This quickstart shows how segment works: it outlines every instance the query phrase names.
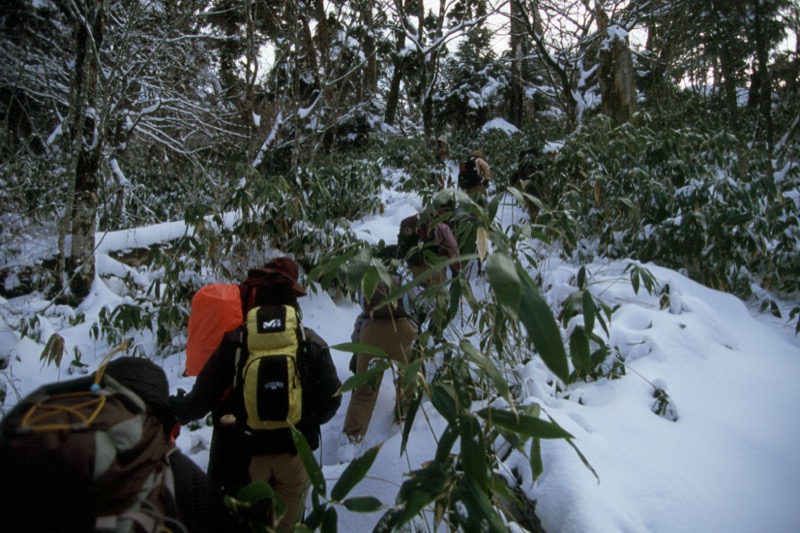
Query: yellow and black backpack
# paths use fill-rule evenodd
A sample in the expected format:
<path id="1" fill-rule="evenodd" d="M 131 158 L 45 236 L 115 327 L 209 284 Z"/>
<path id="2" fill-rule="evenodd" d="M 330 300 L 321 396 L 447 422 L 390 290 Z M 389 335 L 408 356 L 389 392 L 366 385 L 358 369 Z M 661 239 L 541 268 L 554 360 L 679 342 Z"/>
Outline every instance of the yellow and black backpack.
<path id="1" fill-rule="evenodd" d="M 287 305 L 267 305 L 253 308 L 248 312 L 246 321 L 248 358 L 239 364 L 244 407 L 246 414 L 246 425 L 253 430 L 269 430 L 287 428 L 298 423 L 302 415 L 302 390 L 301 377 L 298 368 L 298 353 L 305 342 L 304 333 L 296 309 Z"/>

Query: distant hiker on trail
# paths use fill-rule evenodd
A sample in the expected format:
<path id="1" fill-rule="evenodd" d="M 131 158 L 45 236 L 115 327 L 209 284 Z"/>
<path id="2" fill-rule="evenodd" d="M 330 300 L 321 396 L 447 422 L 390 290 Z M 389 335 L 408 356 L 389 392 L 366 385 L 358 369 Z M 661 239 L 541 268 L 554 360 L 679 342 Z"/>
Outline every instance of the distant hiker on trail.
<path id="1" fill-rule="evenodd" d="M 490 180 L 491 174 L 490 168 L 481 150 L 474 150 L 466 160 L 461 163 L 459 169 L 458 184 L 459 188 L 463 190 L 476 201 L 484 202 L 486 194 L 486 186 Z"/>
<path id="2" fill-rule="evenodd" d="M 399 300 L 386 305 L 380 305 L 403 283 L 399 274 L 393 274 L 391 288 L 384 280 L 380 281 L 371 298 L 367 298 L 362 293 L 362 311 L 356 319 L 352 336 L 353 342 L 373 346 L 384 350 L 390 359 L 407 365 L 411 359 L 412 345 L 418 336 L 418 326 L 411 314 L 413 303 L 408 292 Z M 367 432 L 379 392 L 383 374 L 379 374 L 374 382 L 361 385 L 352 391 L 342 431 L 343 437 L 339 450 L 339 462 L 349 462 L 358 454 L 360 445 Z M 407 406 L 410 399 L 398 381 L 395 381 L 396 395 L 394 418 L 396 423 L 404 420 Z M 378 356 L 366 353 L 356 353 L 354 374 L 362 374 L 369 369 Z"/>
<path id="3" fill-rule="evenodd" d="M 431 276 L 423 282 L 424 287 L 444 282 L 447 278 L 445 267 L 436 268 L 436 264 L 443 260 L 455 258 L 459 255 L 459 245 L 447 223 L 428 220 L 422 220 L 418 213 L 402 220 L 398 236 L 397 257 L 406 262 L 415 279 L 423 275 Z M 460 267 L 459 263 L 453 263 L 449 268 L 454 275 L 459 271 Z M 427 273 L 431 269 L 435 269 L 435 272 Z"/>
<path id="4" fill-rule="evenodd" d="M 169 383 L 162 368 L 146 358 L 125 356 L 101 365 L 93 375 L 42 386 L 19 402 L 3 419 L 0 434 L 0 511 L 4 531 L 187 531 L 191 533 L 224 532 L 235 530 L 235 522 L 224 506 L 222 496 L 205 473 L 175 446 L 174 437 L 178 427 L 169 402 Z"/>
<path id="5" fill-rule="evenodd" d="M 450 188 L 453 186 L 451 173 L 448 161 L 448 144 L 446 135 L 442 134 L 436 139 L 436 157 L 441 174 L 440 183 L 441 188 Z"/>
<path id="6" fill-rule="evenodd" d="M 340 406 L 341 396 L 334 396 L 341 385 L 326 342 L 311 330 L 301 326 L 298 299 L 307 292 L 298 284 L 298 265 L 289 257 L 280 257 L 271 261 L 261 269 L 249 270 L 247 282 L 256 286 L 244 326 L 225 334 L 220 345 L 200 372 L 191 392 L 172 399 L 179 422 L 183 423 L 203 417 L 210 411 L 220 430 L 233 437 L 226 438 L 224 448 L 211 454 L 224 455 L 220 460 L 221 466 L 239 470 L 226 477 L 267 481 L 287 506 L 283 517 L 270 516 L 279 531 L 290 531 L 301 516 L 302 505 L 308 482 L 308 477 L 293 441 L 290 426 L 294 425 L 304 436 L 312 450 L 319 447 L 320 426 L 332 418 Z M 236 490 L 240 487 L 225 487 L 226 491 Z"/>
<path id="7" fill-rule="evenodd" d="M 436 143 L 436 155 L 437 161 L 441 164 L 446 164 L 448 155 L 448 144 L 446 135 L 442 134 L 437 138 Z"/>
<path id="8" fill-rule="evenodd" d="M 547 189 L 544 174 L 548 158 L 544 155 L 542 150 L 536 147 L 523 150 L 519 152 L 517 168 L 510 180 L 511 185 L 536 198 L 543 199 Z M 531 199 L 526 198 L 526 207 L 530 217 L 531 221 L 535 221 L 539 213 L 539 208 Z"/>
<path id="9" fill-rule="evenodd" d="M 452 180 L 450 168 L 448 164 L 448 149 L 447 136 L 443 134 L 433 140 L 429 141 L 430 148 L 434 155 L 436 164 L 432 173 L 432 177 L 441 188 L 450 188 L 452 185 Z"/>

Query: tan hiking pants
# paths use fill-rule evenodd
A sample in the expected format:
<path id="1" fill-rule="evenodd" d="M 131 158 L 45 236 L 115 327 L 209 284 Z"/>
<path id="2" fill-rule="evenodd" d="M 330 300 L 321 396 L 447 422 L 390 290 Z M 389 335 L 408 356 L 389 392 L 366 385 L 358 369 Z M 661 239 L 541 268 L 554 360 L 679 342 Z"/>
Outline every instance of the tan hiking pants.
<path id="1" fill-rule="evenodd" d="M 277 525 L 277 530 L 281 532 L 290 532 L 295 524 L 299 520 L 308 483 L 308 477 L 299 455 L 294 455 L 287 453 L 281 454 L 260 455 L 252 457 L 249 470 L 252 481 L 266 481 L 286 504 L 286 513 Z"/>
<path id="2" fill-rule="evenodd" d="M 408 363 L 411 357 L 411 347 L 418 335 L 417 326 L 410 320 L 403 318 L 395 320 L 385 319 L 371 319 L 361 328 L 359 343 L 375 346 L 384 350 L 392 360 L 404 363 Z M 343 432 L 352 438 L 361 439 L 366 433 L 373 413 L 383 375 L 379 375 L 374 389 L 367 383 L 357 388 L 352 391 L 343 427 Z M 396 382 L 397 391 L 396 410 L 396 418 L 402 418 L 405 414 L 405 410 L 408 400 L 405 394 Z M 368 368 L 369 363 L 375 356 L 358 352 L 356 374 L 364 373 Z"/>

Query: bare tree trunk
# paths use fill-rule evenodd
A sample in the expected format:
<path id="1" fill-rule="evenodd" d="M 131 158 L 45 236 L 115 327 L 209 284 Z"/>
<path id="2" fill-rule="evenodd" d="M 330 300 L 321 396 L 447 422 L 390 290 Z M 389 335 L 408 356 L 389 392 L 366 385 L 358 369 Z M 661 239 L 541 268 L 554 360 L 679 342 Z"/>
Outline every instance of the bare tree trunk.
<path id="1" fill-rule="evenodd" d="M 83 20 L 76 21 L 79 27 L 76 54 L 76 89 L 82 92 L 76 96 L 77 112 L 76 120 L 79 126 L 75 131 L 74 150 L 75 164 L 74 201 L 70 218 L 71 226 L 71 253 L 68 269 L 72 272 L 69 284 L 72 296 L 79 299 L 88 295 L 95 277 L 95 235 L 98 200 L 97 193 L 101 154 L 104 139 L 97 105 L 98 101 L 99 51 L 102 46 L 106 1 L 96 0 L 86 6 Z"/>
<path id="2" fill-rule="evenodd" d="M 427 41 L 430 45 L 427 50 L 419 50 L 420 60 L 424 70 L 421 82 L 423 128 L 426 137 L 431 137 L 434 132 L 433 107 L 433 96 L 439 72 L 439 61 L 443 44 L 436 41 L 442 38 L 447 7 L 446 0 L 440 0 L 435 33 Z M 419 21 L 424 20 L 425 10 L 424 2 L 420 2 Z M 424 25 L 419 24 L 420 43 L 426 42 L 423 32 Z"/>
<path id="3" fill-rule="evenodd" d="M 69 286 L 73 297 L 82 298 L 89 294 L 95 275 L 95 236 L 98 201 L 98 178 L 100 163 L 100 152 L 97 148 L 82 152 L 79 158 L 76 175 L 74 208 L 72 222 L 70 269 L 72 273 Z"/>
<path id="4" fill-rule="evenodd" d="M 364 37 L 364 52 L 366 59 L 366 64 L 361 85 L 362 91 L 359 101 L 370 99 L 377 92 L 378 82 L 378 76 L 377 49 L 374 33 L 373 6 L 371 1 L 368 1 L 362 13 L 362 19 L 366 33 Z"/>
<path id="5" fill-rule="evenodd" d="M 723 79 L 722 82 L 724 90 L 725 101 L 730 117 L 734 117 L 738 109 L 736 84 L 737 86 L 736 72 L 732 65 L 731 57 L 728 45 L 724 41 L 719 52 L 720 67 Z"/>
<path id="6" fill-rule="evenodd" d="M 596 20 L 598 24 L 599 33 L 605 40 L 599 53 L 598 74 L 604 113 L 621 123 L 629 121 L 632 116 L 637 110 L 635 81 L 632 56 L 627 40 L 627 35 L 622 36 L 621 31 L 614 31 L 614 27 L 610 28 L 608 18 L 604 10 L 601 0 L 596 0 Z"/>
<path id="7" fill-rule="evenodd" d="M 769 69 L 769 43 L 765 34 L 763 4 L 762 0 L 753 0 L 754 8 L 753 25 L 754 23 L 755 49 L 757 61 L 758 85 L 758 109 L 761 115 L 763 136 L 768 146 L 772 148 L 774 135 L 772 122 L 771 105 L 772 87 Z"/>
<path id="8" fill-rule="evenodd" d="M 509 110 L 509 121 L 517 127 L 522 127 L 524 116 L 523 59 L 526 55 L 525 51 L 524 26 L 522 21 L 523 11 L 518 0 L 510 0 L 510 39 L 511 77 L 508 106 Z"/>
<path id="9" fill-rule="evenodd" d="M 406 60 L 402 54 L 405 47 L 406 35 L 402 28 L 395 31 L 395 53 L 393 63 L 393 70 L 389 92 L 387 99 L 384 121 L 387 125 L 392 126 L 395 122 L 396 114 L 399 103 L 401 83 L 404 73 L 404 64 Z M 402 24 L 405 16 L 405 12 L 403 0 L 396 0 L 396 9 L 400 19 L 399 24 Z"/>

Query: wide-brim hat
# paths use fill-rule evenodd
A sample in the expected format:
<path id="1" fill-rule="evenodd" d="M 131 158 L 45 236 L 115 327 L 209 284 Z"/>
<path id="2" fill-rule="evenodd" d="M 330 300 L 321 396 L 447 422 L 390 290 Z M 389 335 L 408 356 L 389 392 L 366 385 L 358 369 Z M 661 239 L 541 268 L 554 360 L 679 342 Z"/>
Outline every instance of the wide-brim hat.
<path id="1" fill-rule="evenodd" d="M 264 274 L 275 274 L 289 282 L 291 287 L 296 294 L 303 296 L 307 294 L 305 290 L 298 282 L 299 268 L 296 262 L 289 257 L 283 256 L 271 260 L 265 264 L 263 268 L 248 271 L 248 277 L 264 277 Z"/>

